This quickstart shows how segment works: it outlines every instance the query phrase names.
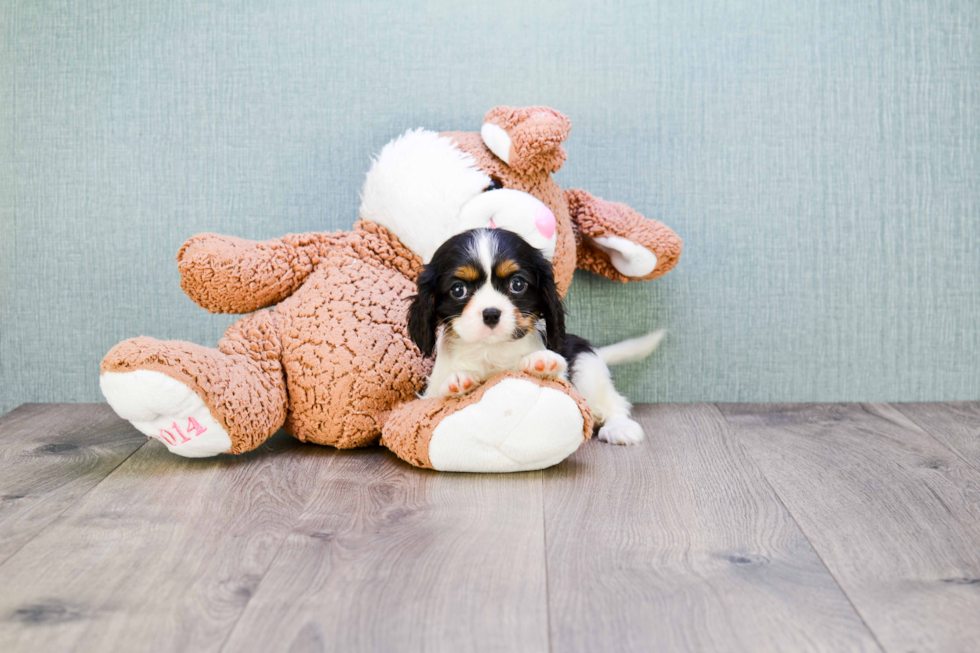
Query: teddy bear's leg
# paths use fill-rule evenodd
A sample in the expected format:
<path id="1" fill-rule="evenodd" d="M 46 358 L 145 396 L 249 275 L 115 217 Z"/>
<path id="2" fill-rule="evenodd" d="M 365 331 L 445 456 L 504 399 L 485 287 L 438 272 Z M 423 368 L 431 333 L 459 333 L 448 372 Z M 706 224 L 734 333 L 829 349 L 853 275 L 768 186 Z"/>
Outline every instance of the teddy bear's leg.
<path id="1" fill-rule="evenodd" d="M 414 465 L 444 471 L 471 472 L 513 472 L 541 469 L 554 465 L 571 455 L 592 433 L 593 419 L 586 403 L 566 381 L 537 379 L 517 372 L 508 372 L 493 377 L 471 394 L 461 398 L 412 400 L 393 411 L 383 430 L 382 443 L 404 460 Z"/>
<path id="2" fill-rule="evenodd" d="M 100 384 L 106 398 L 115 411 L 142 432 L 163 442 L 171 452 L 187 457 L 202 457 L 248 451 L 258 446 L 283 425 L 286 414 L 286 393 L 274 313 L 265 311 L 244 318 L 230 328 L 215 349 L 179 341 L 161 341 L 144 337 L 124 341 L 112 349 L 103 360 Z"/>

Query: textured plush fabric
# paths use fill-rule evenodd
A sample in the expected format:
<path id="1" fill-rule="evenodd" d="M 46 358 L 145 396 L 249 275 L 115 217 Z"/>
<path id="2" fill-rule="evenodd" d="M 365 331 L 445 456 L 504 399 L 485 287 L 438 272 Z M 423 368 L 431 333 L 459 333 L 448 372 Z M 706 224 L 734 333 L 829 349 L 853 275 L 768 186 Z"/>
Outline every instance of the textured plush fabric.
<path id="1" fill-rule="evenodd" d="M 572 189 L 565 192 L 569 211 L 576 225 L 578 254 L 577 267 L 616 281 L 625 282 L 636 280 L 621 273 L 611 264 L 609 257 L 592 243 L 591 239 L 612 236 L 625 238 L 658 254 L 656 268 L 640 279 L 654 279 L 673 269 L 679 259 L 682 249 L 682 241 L 672 230 L 658 223 L 651 222 L 625 204 L 607 201 L 594 197 L 585 190 Z"/>
<path id="2" fill-rule="evenodd" d="M 240 453 L 254 449 L 280 428 L 286 419 L 287 396 L 281 361 L 281 341 L 276 323 L 277 317 L 269 310 L 246 317 L 228 330 L 215 349 L 181 341 L 164 341 L 143 337 L 123 341 L 108 352 L 101 365 L 102 372 L 128 372 L 138 370 L 148 370 L 162 373 L 188 386 L 200 396 L 232 441 L 231 453 Z"/>
<path id="3" fill-rule="evenodd" d="M 567 139 L 571 125 L 569 120 L 557 111 L 548 107 L 498 107 L 488 112 L 484 118 L 484 122 L 494 124 L 508 132 L 511 139 L 511 146 L 507 162 L 512 168 L 529 172 L 535 171 L 556 172 L 567 158 L 567 154 L 561 144 Z"/>
<path id="4" fill-rule="evenodd" d="M 142 368 L 160 372 L 186 383 L 199 394 L 231 437 L 233 454 L 253 449 L 282 426 L 300 440 L 347 449 L 376 443 L 392 407 L 415 398 L 432 365 L 423 359 L 408 335 L 406 311 L 421 261 L 382 228 L 363 220 L 349 233 L 293 236 L 280 240 L 255 243 L 213 235 L 195 236 L 180 251 L 182 286 L 207 309 L 232 310 L 245 304 L 250 296 L 270 286 L 279 290 L 283 271 L 297 269 L 278 262 L 302 260 L 303 283 L 271 309 L 248 315 L 231 327 L 214 350 L 181 341 L 161 342 L 148 338 L 129 339 L 114 347 L 103 360 L 102 372 L 124 372 Z"/>
<path id="5" fill-rule="evenodd" d="M 447 399 L 426 399 L 404 404 L 394 410 L 384 428 L 381 443 L 407 462 L 419 467 L 432 468 L 429 456 L 429 442 L 433 433 L 433 426 L 437 424 L 447 415 L 477 403 L 489 389 L 508 378 L 519 378 L 547 387 L 563 390 L 575 401 L 583 416 L 583 442 L 591 437 L 594 424 L 592 413 L 584 399 L 566 381 L 537 379 L 515 372 L 506 372 L 494 376 L 471 393 L 462 397 Z"/>
<path id="6" fill-rule="evenodd" d="M 325 239 L 319 234 L 271 240 L 258 244 L 239 238 L 214 234 L 200 234 L 193 237 L 183 245 L 177 255 L 178 267 L 181 273 L 181 288 L 200 306 L 215 313 L 248 313 L 275 304 L 289 296 L 303 283 L 319 261 L 318 246 Z M 213 296 L 208 293 L 220 289 L 222 294 Z"/>
<path id="7" fill-rule="evenodd" d="M 559 168 L 565 159 L 560 146 L 553 143 L 554 136 L 568 133 L 568 118 L 549 108 L 522 108 L 499 107 L 487 113 L 486 120 L 502 112 L 511 117 L 510 121 L 499 125 L 514 133 L 512 140 L 520 140 L 524 151 L 538 153 L 532 157 L 518 159 L 528 167 L 515 167 L 503 163 L 487 149 L 478 133 L 447 132 L 463 149 L 474 157 L 480 168 L 493 177 L 506 180 L 506 187 L 532 194 L 546 204 L 555 215 L 557 239 L 553 263 L 556 284 L 562 297 L 569 290 L 575 268 L 579 266 L 618 281 L 638 280 L 626 277 L 615 270 L 604 253 L 586 244 L 589 231 L 599 236 L 610 234 L 623 236 L 647 247 L 658 256 L 657 268 L 643 280 L 659 277 L 674 267 L 681 253 L 683 243 L 670 228 L 656 221 L 647 219 L 624 206 L 620 209 L 590 196 L 588 205 L 581 199 L 589 195 L 583 191 L 564 191 L 553 179 L 549 171 Z M 516 121 L 521 119 L 531 123 L 529 128 Z"/>
<path id="8" fill-rule="evenodd" d="M 555 280 L 559 292 L 563 297 L 569 289 L 576 266 L 576 255 L 570 254 L 575 248 L 576 236 L 570 227 L 571 221 L 567 200 L 562 195 L 562 190 L 547 172 L 543 170 L 524 171 L 509 167 L 488 151 L 479 133 L 467 132 L 447 132 L 459 145 L 464 150 L 475 158 L 480 168 L 499 178 L 506 177 L 509 181 L 509 188 L 532 194 L 546 204 L 554 213 L 556 220 L 556 243 L 553 265 Z"/>
<path id="9" fill-rule="evenodd" d="M 408 335 L 407 308 L 422 260 L 385 228 L 362 218 L 350 232 L 295 235 L 259 242 L 211 234 L 196 235 L 183 244 L 177 256 L 183 290 L 202 307 L 219 313 L 275 307 L 248 315 L 229 328 L 215 350 L 186 342 L 136 338 L 117 344 L 102 361 L 102 372 L 154 371 L 182 382 L 201 397 L 231 439 L 233 454 L 254 449 L 281 427 L 301 440 L 345 449 L 377 444 L 383 433 L 399 455 L 416 465 L 433 466 L 426 447 L 440 421 L 469 403 L 437 400 L 438 408 L 416 399 L 431 368 Z M 624 205 L 616 210 L 583 210 L 582 205 L 604 205 L 587 194 L 565 193 L 549 175 L 562 164 L 559 137 L 567 136 L 569 119 L 550 108 L 498 108 L 487 114 L 510 116 L 501 126 L 525 153 L 518 167 L 506 165 L 490 152 L 477 133 L 451 133 L 457 147 L 471 155 L 486 176 L 502 182 L 505 187 L 530 193 L 554 212 L 557 244 L 553 261 L 564 294 L 580 248 L 573 245 L 590 237 L 578 232 L 580 219 L 591 231 L 635 236 L 661 260 L 651 278 L 668 270 L 680 254 L 681 241 L 666 226 L 643 218 Z M 587 407 L 569 383 L 550 385 L 570 394 L 588 432 L 592 429 Z M 403 419 L 387 424 L 394 409 L 400 410 Z M 569 211 L 569 198 L 575 199 L 576 211 Z"/>
<path id="10" fill-rule="evenodd" d="M 350 230 L 369 157 L 407 127 L 479 131 L 486 109 L 500 104 L 553 106 L 574 120 L 558 182 L 631 207 L 672 227 L 686 243 L 682 263 L 656 282 L 623 285 L 579 271 L 568 298 L 570 330 L 603 345 L 664 326 L 670 333 L 647 362 L 613 369 L 617 387 L 633 401 L 786 401 L 975 399 L 980 396 L 980 15 L 976 2 L 803 0 L 799 2 L 692 0 L 685 2 L 335 2 L 328 0 L 148 2 L 6 0 L 0 11 L 0 412 L 27 401 L 100 401 L 97 364 L 114 343 L 138 335 L 215 345 L 234 316 L 206 314 L 183 293 L 173 257 L 188 236 L 206 231 L 262 241 L 285 234 Z"/>

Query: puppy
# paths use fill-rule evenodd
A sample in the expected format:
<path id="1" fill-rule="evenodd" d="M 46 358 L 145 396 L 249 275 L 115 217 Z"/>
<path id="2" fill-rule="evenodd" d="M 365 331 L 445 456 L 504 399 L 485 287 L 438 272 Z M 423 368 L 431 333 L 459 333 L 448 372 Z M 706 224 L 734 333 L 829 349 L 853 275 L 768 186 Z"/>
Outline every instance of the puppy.
<path id="1" fill-rule="evenodd" d="M 440 246 L 418 277 L 418 294 L 411 299 L 408 324 L 411 337 L 425 356 L 437 355 L 423 398 L 466 395 L 497 371 L 518 370 L 540 378 L 569 379 L 588 404 L 598 425 L 600 440 L 618 444 L 635 444 L 644 438 L 642 427 L 630 418 L 631 404 L 615 390 L 607 365 L 637 360 L 647 356 L 659 345 L 663 331 L 595 350 L 586 340 L 565 332 L 564 310 L 557 291 L 550 262 L 517 234 L 501 229 L 474 229 L 454 236 Z"/>

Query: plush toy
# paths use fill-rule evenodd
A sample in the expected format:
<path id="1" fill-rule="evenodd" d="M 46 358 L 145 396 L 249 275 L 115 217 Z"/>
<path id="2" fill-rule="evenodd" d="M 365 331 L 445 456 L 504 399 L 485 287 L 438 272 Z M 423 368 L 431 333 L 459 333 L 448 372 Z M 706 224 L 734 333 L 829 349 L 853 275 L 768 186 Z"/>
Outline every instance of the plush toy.
<path id="1" fill-rule="evenodd" d="M 186 342 L 139 337 L 117 344 L 102 361 L 101 390 L 115 411 L 144 433 L 163 442 L 175 454 L 193 458 L 254 450 L 281 427 L 300 440 L 344 449 L 382 444 L 412 465 L 450 471 L 503 472 L 538 469 L 561 462 L 592 434 L 592 418 L 584 401 L 566 382 L 541 380 L 515 372 L 496 375 L 470 395 L 457 399 L 417 399 L 431 368 L 407 334 L 407 309 L 419 268 L 448 236 L 475 227 L 500 227 L 519 233 L 551 259 L 560 293 L 565 294 L 576 267 L 622 282 L 656 278 L 674 267 L 681 252 L 681 241 L 671 230 L 622 204 L 607 202 L 580 190 L 562 190 L 551 178 L 567 158 L 562 144 L 571 128 L 568 118 L 550 108 L 496 108 L 487 113 L 480 133 L 410 131 L 386 145 L 373 162 L 363 187 L 360 217 L 350 232 L 298 234 L 261 242 L 211 234 L 196 235 L 184 244 L 177 256 L 182 288 L 196 303 L 214 313 L 249 313 L 229 328 L 214 349 Z"/>

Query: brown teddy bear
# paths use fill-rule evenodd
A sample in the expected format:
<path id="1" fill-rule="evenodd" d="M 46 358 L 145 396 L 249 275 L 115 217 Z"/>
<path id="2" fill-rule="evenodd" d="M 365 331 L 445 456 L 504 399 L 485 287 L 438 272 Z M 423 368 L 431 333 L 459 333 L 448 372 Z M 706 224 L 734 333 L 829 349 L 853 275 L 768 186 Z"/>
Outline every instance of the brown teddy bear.
<path id="1" fill-rule="evenodd" d="M 585 402 L 567 382 L 538 379 L 516 372 L 497 375 L 471 394 L 459 399 L 417 399 L 431 368 L 407 333 L 407 308 L 419 269 L 446 238 L 469 228 L 493 226 L 514 231 L 543 251 L 552 262 L 560 293 L 565 294 L 576 266 L 619 282 L 656 278 L 674 267 L 681 253 L 681 241 L 670 229 L 620 204 L 603 201 L 582 190 L 562 190 L 551 178 L 567 158 L 562 144 L 571 128 L 568 118 L 551 109 L 497 107 L 486 114 L 481 133 L 410 131 L 386 145 L 372 164 L 363 188 L 360 218 L 349 232 L 299 234 L 261 242 L 211 234 L 196 235 L 184 244 L 177 256 L 184 291 L 210 312 L 249 313 L 229 328 L 214 350 L 187 342 L 136 338 L 117 344 L 102 361 L 101 389 L 115 411 L 142 432 L 163 442 L 171 452 L 191 458 L 254 450 L 281 427 L 301 441 L 347 448 L 383 444 L 412 465 L 450 471 L 504 472 L 544 468 L 565 459 L 591 434 L 593 423 Z"/>

